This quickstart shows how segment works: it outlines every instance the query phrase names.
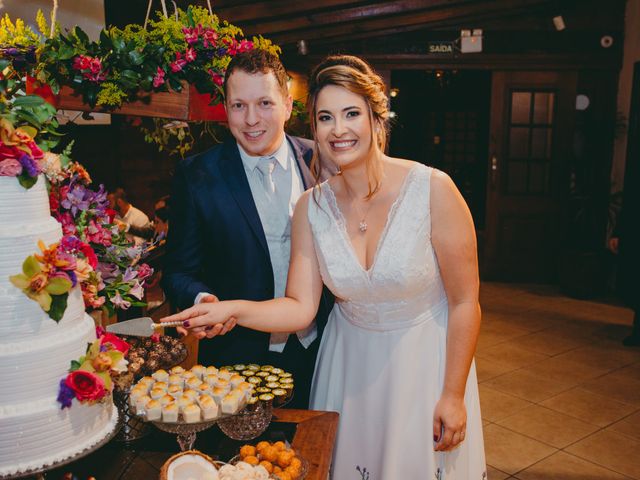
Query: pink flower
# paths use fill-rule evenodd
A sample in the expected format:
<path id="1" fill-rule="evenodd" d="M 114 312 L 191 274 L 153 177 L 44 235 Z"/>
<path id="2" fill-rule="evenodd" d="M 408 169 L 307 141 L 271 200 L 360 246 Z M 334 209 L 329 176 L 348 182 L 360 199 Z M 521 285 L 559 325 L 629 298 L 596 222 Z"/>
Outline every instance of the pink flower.
<path id="1" fill-rule="evenodd" d="M 130 345 L 125 341 L 113 334 L 109 333 L 106 333 L 100 337 L 100 346 L 110 344 L 112 348 L 126 355 L 130 348 Z"/>
<path id="2" fill-rule="evenodd" d="M 153 79 L 153 88 L 157 88 L 165 83 L 165 74 L 164 70 L 159 67 L 158 66 L 157 71 L 157 72 Z"/>
<path id="3" fill-rule="evenodd" d="M 188 62 L 193 62 L 196 58 L 196 53 L 195 49 L 191 48 L 188 48 L 185 53 L 185 60 Z"/>
<path id="4" fill-rule="evenodd" d="M 240 53 L 252 50 L 254 47 L 254 43 L 248 40 L 242 40 L 239 45 L 238 48 L 238 53 Z"/>
<path id="5" fill-rule="evenodd" d="M 27 147 L 30 149 L 32 158 L 36 160 L 42 159 L 44 157 L 44 153 L 37 145 L 34 141 L 31 141 L 27 143 Z"/>
<path id="6" fill-rule="evenodd" d="M 24 153 L 16 147 L 12 146 L 6 145 L 0 142 L 0 159 L 4 159 L 9 158 L 16 159 Z"/>
<path id="7" fill-rule="evenodd" d="M 62 224 L 63 235 L 74 235 L 76 232 L 76 227 L 75 222 L 70 212 L 65 212 L 55 216 L 57 221 Z"/>
<path id="8" fill-rule="evenodd" d="M 214 47 L 218 38 L 218 34 L 213 30 L 212 29 L 208 29 L 206 30 L 205 30 L 203 35 L 204 45 L 207 49 L 210 46 Z"/>
<path id="9" fill-rule="evenodd" d="M 131 305 L 131 302 L 124 299 L 120 294 L 120 292 L 116 292 L 116 293 L 112 298 L 111 296 L 111 300 L 114 306 L 123 310 L 127 310 Z"/>
<path id="10" fill-rule="evenodd" d="M 89 69 L 94 75 L 99 73 L 102 69 L 102 65 L 100 60 L 97 58 L 92 58 L 90 61 L 90 65 Z"/>
<path id="11" fill-rule="evenodd" d="M 79 55 L 74 58 L 73 67 L 74 69 L 79 70 L 86 70 L 90 68 L 91 62 L 91 57 L 86 56 L 82 55 Z"/>
<path id="12" fill-rule="evenodd" d="M 137 272 L 137 276 L 138 280 L 142 281 L 152 275 L 154 270 L 148 264 L 144 263 L 143 263 L 139 265 Z"/>
<path id="13" fill-rule="evenodd" d="M 104 397 L 107 393 L 102 379 L 94 373 L 82 370 L 77 370 L 70 373 L 67 377 L 65 382 L 67 386 L 73 390 L 76 396 L 79 401 L 97 401 Z"/>
<path id="14" fill-rule="evenodd" d="M 202 27 L 203 26 L 199 25 L 195 28 L 183 28 L 182 31 L 185 35 L 185 40 L 190 46 L 198 41 L 199 37 L 202 33 Z"/>
<path id="15" fill-rule="evenodd" d="M 0 176 L 9 176 L 14 177 L 19 175 L 22 171 L 22 166 L 19 161 L 13 158 L 6 158 L 0 161 Z"/>
<path id="16" fill-rule="evenodd" d="M 236 55 L 238 52 L 238 42 L 234 39 L 225 39 L 225 41 L 224 42 L 227 48 L 227 53 L 232 56 Z"/>
<path id="17" fill-rule="evenodd" d="M 223 85 L 224 81 L 224 77 L 211 69 L 208 70 L 210 71 L 208 71 L 212 78 L 212 80 L 216 85 L 221 86 Z"/>
<path id="18" fill-rule="evenodd" d="M 176 60 L 170 64 L 170 67 L 173 73 L 176 73 L 182 70 L 185 65 L 188 64 L 186 60 L 182 58 L 182 56 L 180 52 L 176 52 Z"/>

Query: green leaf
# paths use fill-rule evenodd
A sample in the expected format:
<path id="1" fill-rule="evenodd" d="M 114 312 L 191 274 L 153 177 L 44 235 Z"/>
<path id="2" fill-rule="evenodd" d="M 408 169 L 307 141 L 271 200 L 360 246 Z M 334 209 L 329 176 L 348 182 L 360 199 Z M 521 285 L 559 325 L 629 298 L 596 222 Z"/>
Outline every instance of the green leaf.
<path id="1" fill-rule="evenodd" d="M 128 52 L 128 55 L 133 65 L 141 65 L 144 61 L 145 58 L 143 54 L 137 50 L 136 51 L 135 49 Z"/>
<path id="2" fill-rule="evenodd" d="M 61 320 L 67 307 L 68 294 L 67 293 L 60 295 L 55 295 L 50 298 L 52 298 L 51 305 L 48 312 L 50 318 L 51 318 L 57 322 Z"/>
<path id="3" fill-rule="evenodd" d="M 45 288 L 47 292 L 53 295 L 60 295 L 66 293 L 71 289 L 72 285 L 71 281 L 67 279 L 60 277 L 54 277 L 49 280 L 49 282 Z"/>
<path id="4" fill-rule="evenodd" d="M 16 107 L 25 107 L 29 108 L 42 106 L 45 102 L 43 98 L 39 96 L 35 95 L 26 95 L 20 96 L 14 98 L 13 105 Z"/>
<path id="5" fill-rule="evenodd" d="M 80 368 L 81 364 L 80 362 L 76 360 L 72 360 L 70 366 L 69 372 L 72 372 L 77 370 Z"/>
<path id="6" fill-rule="evenodd" d="M 75 26 L 74 29 L 74 35 L 84 44 L 85 44 L 89 43 L 89 39 L 87 35 L 79 26 Z"/>
<path id="7" fill-rule="evenodd" d="M 75 56 L 76 53 L 74 48 L 69 45 L 66 44 L 62 45 L 58 53 L 58 58 L 61 60 L 68 60 Z"/>
<path id="8" fill-rule="evenodd" d="M 37 181 L 37 177 L 31 177 L 27 174 L 26 173 L 22 173 L 17 177 L 20 184 L 22 186 L 26 189 L 30 189 Z"/>
<path id="9" fill-rule="evenodd" d="M 107 49 L 109 49 L 113 48 L 113 44 L 106 30 L 103 29 L 100 33 L 100 44 Z"/>
<path id="10" fill-rule="evenodd" d="M 32 255 L 27 257 L 23 263 L 22 268 L 25 275 L 30 278 L 37 274 L 41 272 L 41 267 L 39 261 Z"/>
<path id="11" fill-rule="evenodd" d="M 115 35 L 114 35 L 112 39 L 112 42 L 114 50 L 118 53 L 122 53 L 125 48 L 125 42 L 123 38 L 119 36 Z"/>
<path id="12" fill-rule="evenodd" d="M 11 61 L 5 58 L 0 58 L 0 71 L 4 70 L 6 68 L 11 65 Z"/>

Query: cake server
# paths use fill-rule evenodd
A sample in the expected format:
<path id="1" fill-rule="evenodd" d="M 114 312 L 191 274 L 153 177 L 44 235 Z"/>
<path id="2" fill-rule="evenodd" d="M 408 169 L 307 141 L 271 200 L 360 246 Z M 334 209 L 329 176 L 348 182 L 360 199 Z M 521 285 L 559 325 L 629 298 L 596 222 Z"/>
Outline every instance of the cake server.
<path id="1" fill-rule="evenodd" d="M 116 323 L 106 326 L 106 331 L 114 334 L 131 336 L 148 337 L 154 334 L 159 328 L 181 326 L 183 322 L 179 321 L 160 323 L 154 323 L 151 317 L 141 317 Z"/>

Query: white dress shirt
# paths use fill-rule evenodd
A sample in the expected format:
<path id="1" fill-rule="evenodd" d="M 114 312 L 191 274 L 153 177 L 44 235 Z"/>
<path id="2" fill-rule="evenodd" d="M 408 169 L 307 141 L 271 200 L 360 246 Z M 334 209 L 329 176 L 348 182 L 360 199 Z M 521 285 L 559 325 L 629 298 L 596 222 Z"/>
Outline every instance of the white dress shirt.
<path id="1" fill-rule="evenodd" d="M 263 157 L 251 156 L 238 145 L 240 154 L 251 191 L 262 225 L 267 243 L 273 271 L 274 281 L 274 298 L 283 297 L 285 293 L 290 257 L 291 218 L 297 201 L 304 191 L 304 186 L 293 151 L 285 137 L 281 145 L 273 154 Z M 296 333 L 302 345 L 307 349 L 317 337 L 317 329 L 314 321 L 309 327 Z M 280 352 L 284 350 L 289 334 L 285 333 L 272 333 L 270 340 L 270 350 Z M 275 166 L 272 170 L 271 179 L 273 192 L 268 192 L 264 184 L 268 184 L 258 166 L 258 162 L 272 162 L 275 158 Z M 208 293 L 202 292 L 196 297 L 196 304 Z"/>

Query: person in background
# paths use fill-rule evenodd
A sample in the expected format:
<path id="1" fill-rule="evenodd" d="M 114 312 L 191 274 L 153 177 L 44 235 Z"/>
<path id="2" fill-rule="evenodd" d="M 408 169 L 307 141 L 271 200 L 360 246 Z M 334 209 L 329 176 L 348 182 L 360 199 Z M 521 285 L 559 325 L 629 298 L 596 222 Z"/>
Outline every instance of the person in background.
<path id="1" fill-rule="evenodd" d="M 285 134 L 284 127 L 292 112 L 292 98 L 288 92 L 286 71 L 277 56 L 263 50 L 252 50 L 234 56 L 227 69 L 224 81 L 225 105 L 232 138 L 224 143 L 184 161 L 176 169 L 170 207 L 170 230 L 167 241 L 167 255 L 162 283 L 173 306 L 184 309 L 199 304 L 242 298 L 264 300 L 284 296 L 289 264 L 291 218 L 295 204 L 302 193 L 314 183 L 307 163 L 312 158 L 312 142 Z M 320 308 L 316 322 L 311 322 L 303 328 L 280 332 L 274 335 L 238 327 L 226 335 L 200 341 L 199 360 L 201 364 L 219 366 L 243 363 L 271 364 L 292 373 L 295 379 L 294 397 L 290 407 L 306 408 L 321 331 L 329 308 Z M 215 333 L 226 333 L 221 325 Z"/>
<path id="2" fill-rule="evenodd" d="M 126 191 L 122 188 L 118 187 L 112 192 L 108 194 L 109 206 L 118 213 L 115 219 L 119 227 L 126 233 L 127 239 L 139 245 L 152 238 L 154 231 L 153 226 L 146 214 L 131 204 L 128 199 Z"/>

